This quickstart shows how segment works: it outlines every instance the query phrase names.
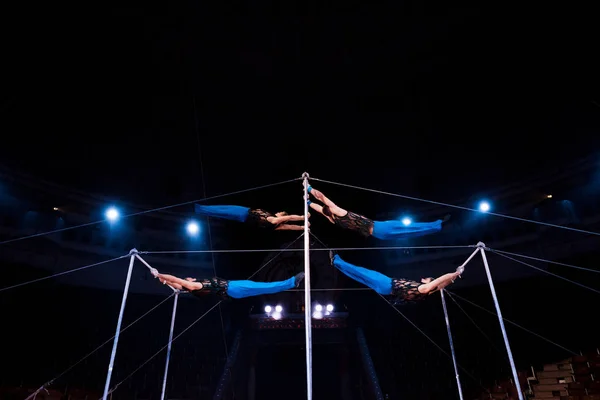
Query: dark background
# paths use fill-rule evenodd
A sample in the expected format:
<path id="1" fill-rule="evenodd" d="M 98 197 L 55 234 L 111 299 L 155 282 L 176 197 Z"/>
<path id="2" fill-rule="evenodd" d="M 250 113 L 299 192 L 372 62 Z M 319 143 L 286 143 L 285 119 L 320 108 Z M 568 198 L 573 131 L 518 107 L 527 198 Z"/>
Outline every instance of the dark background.
<path id="1" fill-rule="evenodd" d="M 8 6 L 2 26 L 3 58 L 0 160 L 10 176 L 25 173 L 63 186 L 51 192 L 52 200 L 70 192 L 97 195 L 119 205 L 150 209 L 299 177 L 306 170 L 314 177 L 465 206 L 508 186 L 521 189 L 535 182 L 569 172 L 574 162 L 596 165 L 600 122 L 599 66 L 594 53 L 598 37 L 591 11 L 572 5 L 468 2 L 352 2 L 186 2 L 31 3 Z M 39 385 L 112 336 L 121 292 L 46 282 L 1 293 L 6 361 L 5 384 Z M 394 398 L 449 398 L 454 386 L 451 362 L 372 292 L 343 292 L 335 301 L 349 309 L 353 323 L 365 329 L 384 391 Z M 517 278 L 497 288 L 507 317 L 575 351 L 597 347 L 597 330 L 590 319 L 598 295 L 551 277 Z M 180 339 L 185 345 L 174 345 L 172 390 L 209 396 L 213 387 L 189 389 L 207 375 L 219 376 L 225 353 L 219 313 L 213 312 Z M 506 362 L 451 301 L 459 362 L 486 385 L 510 374 Z M 170 301 L 122 337 L 114 382 L 124 377 L 166 343 Z M 442 215 L 450 210 L 376 194 L 327 186 L 328 193 L 346 207 L 369 216 L 396 210 Z M 301 184 L 297 183 L 225 198 L 222 202 L 302 213 Z M 523 368 L 569 355 L 517 329 L 509 328 L 517 364 Z M 289 352 L 267 357 L 259 373 L 290 380 L 293 393 L 303 393 L 303 350 L 291 345 Z M 212 230 L 231 249 L 276 248 L 296 238 L 291 234 L 261 236 L 231 223 Z M 446 350 L 447 340 L 439 303 L 433 301 L 403 311 Z M 110 345 L 56 384 L 102 387 Z M 243 279 L 266 261 L 263 254 L 222 255 L 215 265 L 220 276 Z M 135 390 L 158 394 L 164 354 L 131 379 L 125 397 Z M 365 244 L 313 216 L 313 232 L 327 244 L 352 247 Z M 262 308 L 260 301 L 247 300 L 223 307 L 228 342 L 252 306 Z M 178 325 L 185 328 L 215 302 L 182 299 Z M 500 350 L 503 344 L 494 317 L 462 305 Z M 165 297 L 132 294 L 125 319 L 131 321 Z M 488 287 L 457 283 L 456 292 L 492 310 Z M 25 266 L 3 266 L 3 281 L 11 284 L 44 274 Z M 109 272 L 119 286 L 126 269 L 115 265 L 83 274 L 80 283 Z M 560 270 L 560 274 L 597 288 L 596 275 Z M 571 187 L 598 186 L 597 168 L 589 176 L 571 178 Z M 376 255 L 351 253 L 348 258 L 375 269 L 380 261 Z M 564 260 L 595 268 L 598 255 L 590 254 L 583 259 Z M 191 206 L 172 209 L 172 215 L 184 221 L 191 216 Z M 315 366 L 331 358 L 327 351 L 315 348 Z M 332 386 L 316 379 L 315 393 L 330 391 Z M 463 375 L 463 384 L 471 391 L 480 387 Z M 339 287 L 358 286 L 340 276 Z M 494 210 L 510 212 L 508 205 L 497 203 Z M 565 240 L 575 240 L 579 234 L 567 231 Z M 418 243 L 426 245 L 436 239 L 424 238 Z"/>

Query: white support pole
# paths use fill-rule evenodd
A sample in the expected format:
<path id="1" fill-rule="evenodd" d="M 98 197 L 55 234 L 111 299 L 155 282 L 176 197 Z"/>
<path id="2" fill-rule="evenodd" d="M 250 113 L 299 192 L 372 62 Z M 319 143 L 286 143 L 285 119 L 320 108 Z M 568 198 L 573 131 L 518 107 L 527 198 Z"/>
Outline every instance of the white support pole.
<path id="1" fill-rule="evenodd" d="M 109 363 L 108 369 L 103 396 L 102 400 L 107 400 L 109 393 L 110 389 L 110 385 L 112 374 L 121 328 L 122 321 L 128 293 L 135 257 L 138 253 L 136 249 L 132 249 L 130 252 L 130 261 L 124 289 L 122 301 L 117 324 L 115 336 L 113 342 L 113 346 Z"/>
<path id="2" fill-rule="evenodd" d="M 169 340 L 167 350 L 165 368 L 164 373 L 162 390 L 161 395 L 161 400 L 164 400 L 165 398 L 167 383 L 168 372 L 172 345 L 174 329 L 175 320 L 176 316 L 179 292 L 177 289 L 175 292 L 171 323 L 170 327 Z"/>
<path id="3" fill-rule="evenodd" d="M 485 243 L 479 242 L 477 246 L 479 247 L 482 257 L 487 276 L 496 310 L 503 337 L 509 360 L 512 371 L 513 377 L 518 393 L 519 400 L 524 400 L 524 398 L 519 379 L 508 338 L 503 318 L 498 300 L 492 278 L 487 259 L 485 252 Z"/>
<path id="4" fill-rule="evenodd" d="M 308 199 L 308 180 L 309 176 L 306 172 L 302 174 L 304 189 L 304 268 L 305 276 L 304 280 L 305 286 L 305 325 L 306 347 L 307 388 L 307 399 L 312 400 L 312 326 L 312 316 L 311 312 L 312 308 L 311 298 L 310 259 L 310 241 L 308 216 L 309 212 Z"/>
<path id="5" fill-rule="evenodd" d="M 462 389 L 455 352 L 452 334 L 449 319 L 446 302 L 445 300 L 444 289 L 440 290 L 441 296 L 447 330 L 450 346 L 452 359 L 454 367 L 455 374 L 459 395 L 460 400 L 464 400 Z"/>

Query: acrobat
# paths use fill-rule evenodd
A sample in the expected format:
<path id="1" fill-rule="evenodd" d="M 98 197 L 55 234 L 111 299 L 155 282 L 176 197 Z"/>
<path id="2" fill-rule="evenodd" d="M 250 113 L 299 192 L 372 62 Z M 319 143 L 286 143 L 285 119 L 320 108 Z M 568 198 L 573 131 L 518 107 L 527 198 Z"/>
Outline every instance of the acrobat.
<path id="1" fill-rule="evenodd" d="M 438 232 L 442 229 L 442 224 L 450 219 L 450 214 L 443 219 L 432 222 L 413 222 L 406 224 L 399 220 L 379 221 L 374 221 L 364 216 L 346 210 L 338 206 L 320 191 L 309 186 L 308 192 L 325 205 L 317 204 L 308 200 L 308 203 L 311 208 L 324 216 L 332 223 L 342 228 L 351 230 L 357 232 L 365 237 L 371 236 L 383 240 L 389 240 L 426 235 Z"/>
<path id="2" fill-rule="evenodd" d="M 260 209 L 253 209 L 246 207 L 234 205 L 205 205 L 195 204 L 195 213 L 206 216 L 231 220 L 251 224 L 258 227 L 276 230 L 293 230 L 297 231 L 305 229 L 303 225 L 290 224 L 289 222 L 304 221 L 304 216 L 298 215 L 290 215 L 285 212 L 280 212 L 273 214 L 267 211 Z"/>
<path id="3" fill-rule="evenodd" d="M 177 290 L 186 290 L 197 296 L 202 296 L 210 294 L 214 294 L 225 299 L 232 298 L 236 299 L 254 296 L 277 293 L 298 287 L 304 278 L 304 272 L 301 272 L 286 280 L 273 282 L 257 282 L 249 280 L 226 280 L 218 277 L 198 280 L 194 278 L 181 279 L 172 275 L 164 274 L 159 273 L 156 269 L 152 268 L 151 273 L 162 283 L 168 285 Z"/>
<path id="4" fill-rule="evenodd" d="M 394 303 L 414 302 L 425 298 L 429 295 L 438 291 L 453 283 L 464 271 L 464 267 L 460 267 L 454 272 L 443 275 L 435 279 L 431 278 L 427 278 L 423 279 L 419 282 L 401 278 L 391 278 L 379 272 L 351 264 L 345 261 L 334 251 L 330 251 L 330 260 L 332 265 L 347 276 L 369 287 L 379 294 L 392 297 Z"/>

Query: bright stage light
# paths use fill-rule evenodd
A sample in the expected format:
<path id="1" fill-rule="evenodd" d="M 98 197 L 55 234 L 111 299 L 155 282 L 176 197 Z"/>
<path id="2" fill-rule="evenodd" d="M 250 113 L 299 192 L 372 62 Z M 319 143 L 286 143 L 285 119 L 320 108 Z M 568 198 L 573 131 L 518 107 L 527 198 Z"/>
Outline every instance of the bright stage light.
<path id="1" fill-rule="evenodd" d="M 278 305 L 275 307 L 275 311 L 278 313 L 281 313 L 283 310 L 282 306 Z"/>
<path id="2" fill-rule="evenodd" d="M 332 312 L 334 310 L 334 306 L 332 304 L 328 304 L 326 307 L 326 309 L 328 312 Z"/>
<path id="3" fill-rule="evenodd" d="M 192 221 L 188 223 L 186 228 L 188 233 L 191 235 L 195 235 L 198 234 L 199 230 L 199 225 L 194 221 Z"/>
<path id="4" fill-rule="evenodd" d="M 410 218 L 406 217 L 402 219 L 402 223 L 406 226 L 410 225 L 412 222 L 412 220 Z"/>
<path id="5" fill-rule="evenodd" d="M 486 201 L 481 201 L 479 205 L 479 210 L 483 212 L 488 212 L 490 209 L 491 208 L 489 203 Z"/>
<path id="6" fill-rule="evenodd" d="M 323 308 L 322 305 L 318 304 L 315 306 L 315 310 L 318 312 L 321 312 Z"/>
<path id="7" fill-rule="evenodd" d="M 312 316 L 313 316 L 314 319 L 322 319 L 323 317 L 323 316 L 322 312 L 318 311 L 314 312 Z"/>
<path id="8" fill-rule="evenodd" d="M 548 194 L 547 197 L 549 199 L 553 197 L 552 194 Z"/>
<path id="9" fill-rule="evenodd" d="M 265 306 L 264 310 L 266 313 L 270 313 L 272 311 L 272 307 L 270 305 L 266 305 L 268 306 Z"/>
<path id="10" fill-rule="evenodd" d="M 282 318 L 282 317 L 281 313 L 277 312 L 273 314 L 272 313 L 272 318 L 276 320 L 278 320 Z"/>
<path id="11" fill-rule="evenodd" d="M 119 217 L 119 212 L 116 208 L 112 207 L 106 211 L 105 215 L 108 220 L 112 222 L 116 221 Z"/>

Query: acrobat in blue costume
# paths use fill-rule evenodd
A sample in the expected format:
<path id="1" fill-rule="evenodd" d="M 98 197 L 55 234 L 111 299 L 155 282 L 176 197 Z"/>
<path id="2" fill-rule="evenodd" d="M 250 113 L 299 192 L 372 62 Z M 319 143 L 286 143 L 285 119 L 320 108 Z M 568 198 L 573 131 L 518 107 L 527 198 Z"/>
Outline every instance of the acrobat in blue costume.
<path id="1" fill-rule="evenodd" d="M 463 272 L 464 268 L 460 267 L 456 272 L 452 273 L 446 274 L 436 279 L 430 278 L 425 279 L 421 282 L 400 278 L 391 278 L 379 272 L 362 267 L 354 265 L 345 261 L 335 252 L 331 251 L 330 254 L 331 264 L 343 273 L 350 278 L 367 286 L 383 296 L 392 296 L 396 302 L 410 302 L 424 299 L 427 295 L 437 291 L 452 283 Z"/>
<path id="2" fill-rule="evenodd" d="M 187 290 L 197 296 L 203 296 L 209 294 L 214 294 L 226 299 L 231 298 L 237 299 L 242 298 L 277 293 L 297 287 L 304 278 L 304 272 L 301 272 L 294 276 L 284 281 L 267 282 L 259 282 L 248 280 L 226 280 L 218 277 L 198 280 L 191 278 L 182 279 L 171 275 L 158 273 L 154 268 L 152 274 L 163 283 L 180 290 Z"/>
<path id="3" fill-rule="evenodd" d="M 304 230 L 303 225 L 297 225 L 291 224 L 288 222 L 303 221 L 304 217 L 300 215 L 290 215 L 285 212 L 280 212 L 273 214 L 261 209 L 253 209 L 246 207 L 234 205 L 205 205 L 195 204 L 195 213 L 206 216 L 230 220 L 250 224 L 261 228 L 265 228 L 275 230 Z"/>
<path id="4" fill-rule="evenodd" d="M 323 205 L 308 201 L 311 208 L 324 216 L 332 223 L 342 228 L 351 230 L 357 232 L 365 237 L 371 236 L 383 240 L 389 240 L 420 236 L 426 235 L 438 232 L 442 229 L 442 224 L 449 219 L 449 215 L 442 220 L 438 220 L 433 222 L 411 222 L 406 224 L 402 221 L 397 220 L 381 221 L 374 221 L 366 217 L 346 210 L 338 206 L 321 192 L 309 186 L 308 190 L 310 194 L 323 203 Z"/>

